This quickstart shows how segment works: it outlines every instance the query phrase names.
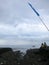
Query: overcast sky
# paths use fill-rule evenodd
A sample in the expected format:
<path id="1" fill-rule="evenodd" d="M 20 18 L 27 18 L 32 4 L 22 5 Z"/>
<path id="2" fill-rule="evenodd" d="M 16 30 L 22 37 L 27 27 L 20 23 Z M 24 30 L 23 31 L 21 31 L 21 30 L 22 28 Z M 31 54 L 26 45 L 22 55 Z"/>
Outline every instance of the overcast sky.
<path id="1" fill-rule="evenodd" d="M 49 0 L 0 0 L 0 44 L 2 45 L 6 44 L 4 45 L 9 45 L 7 44 L 12 45 L 13 45 L 17 44 L 15 45 L 19 44 L 17 45 L 23 44 L 21 45 L 26 44 L 32 44 L 34 40 L 45 40 L 45 41 L 49 40 L 49 31 L 47 31 L 47 30 L 43 24 L 42 24 L 40 20 L 36 15 L 33 10 L 32 10 L 28 4 L 29 1 L 36 10 L 37 11 L 38 11 L 43 20 L 49 29 Z"/>

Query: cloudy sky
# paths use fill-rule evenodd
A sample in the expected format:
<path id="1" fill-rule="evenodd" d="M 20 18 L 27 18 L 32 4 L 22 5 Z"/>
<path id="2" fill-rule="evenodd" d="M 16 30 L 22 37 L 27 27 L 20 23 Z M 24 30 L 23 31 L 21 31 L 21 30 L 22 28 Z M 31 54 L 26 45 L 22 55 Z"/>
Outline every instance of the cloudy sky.
<path id="1" fill-rule="evenodd" d="M 42 24 L 40 20 L 36 15 L 33 10 L 32 10 L 28 4 L 29 1 L 33 6 L 40 14 L 41 17 L 49 29 L 49 0 L 0 0 L 0 45 L 9 45 L 7 44 L 12 45 L 20 45 L 29 44 L 33 44 L 34 40 L 36 42 L 40 40 L 42 43 L 42 40 L 47 42 L 49 39 L 49 31 L 47 31 L 47 30 L 43 24 Z"/>

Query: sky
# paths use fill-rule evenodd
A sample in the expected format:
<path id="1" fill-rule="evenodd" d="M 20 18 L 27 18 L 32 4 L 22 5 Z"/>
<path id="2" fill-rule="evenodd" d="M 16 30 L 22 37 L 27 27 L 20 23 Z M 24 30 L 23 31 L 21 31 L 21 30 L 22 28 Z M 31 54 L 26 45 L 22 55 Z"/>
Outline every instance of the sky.
<path id="1" fill-rule="evenodd" d="M 35 13 L 30 7 L 28 4 L 29 1 L 32 5 L 40 15 L 42 19 L 49 29 L 49 0 L 0 0 L 0 45 L 26 45 L 31 44 L 29 45 L 34 45 L 34 43 L 39 45 L 39 43 L 45 42 L 43 41 L 47 42 L 48 41 L 49 43 L 49 31 L 47 31 L 47 30 L 38 17 Z M 41 42 L 37 43 L 36 42 L 40 41 Z"/>

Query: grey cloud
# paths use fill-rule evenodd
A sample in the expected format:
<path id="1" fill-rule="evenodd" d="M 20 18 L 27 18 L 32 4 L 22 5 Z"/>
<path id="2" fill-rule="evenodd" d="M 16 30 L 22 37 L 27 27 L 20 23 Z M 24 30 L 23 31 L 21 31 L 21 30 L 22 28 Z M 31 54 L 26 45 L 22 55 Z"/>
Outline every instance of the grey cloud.
<path id="1" fill-rule="evenodd" d="M 29 7 L 28 2 L 31 2 L 32 5 L 35 7 L 36 10 L 38 10 L 40 12 L 40 8 L 42 10 L 43 9 L 46 14 L 45 15 L 48 13 L 48 16 L 49 16 L 49 12 L 48 11 L 49 11 L 49 6 L 48 5 L 49 5 L 49 0 L 27 0 L 26 2 L 25 0 L 0 0 L 0 23 L 2 23 L 2 24 L 10 24 L 10 25 L 16 25 L 17 24 L 17 27 L 19 24 L 21 24 L 21 23 L 31 23 L 31 22 L 35 24 L 39 23 L 39 20 L 35 13 L 32 11 L 32 9 Z M 44 33 L 40 33 L 39 31 L 34 33 L 34 32 L 33 33 L 32 32 L 30 33 L 30 32 L 27 32 L 22 30 L 22 32 L 20 32 L 21 31 L 21 29 L 19 29 L 19 32 L 20 34 L 10 35 L 11 33 L 8 33 L 8 35 L 6 35 L 4 34 L 4 31 L 2 35 L 0 34 L 0 39 L 19 39 L 19 36 L 20 38 L 31 38 L 31 37 L 33 38 L 34 36 L 35 38 L 40 37 L 44 35 L 48 35 L 49 36 L 49 33 L 46 32 L 45 34 Z M 41 12 L 43 14 L 43 12 Z M 7 31 L 9 31 L 6 29 Z M 14 31 L 14 30 L 11 30 Z M 27 20 L 28 19 L 28 21 Z M 28 22 L 28 21 L 30 21 Z M 12 27 L 11 27 L 12 28 Z M 4 34 L 4 35 L 3 34 Z"/>
<path id="2" fill-rule="evenodd" d="M 24 22 L 20 19 L 23 17 L 24 18 L 34 18 L 35 17 L 33 13 L 33 10 L 32 12 L 28 4 L 28 1 L 22 0 L 21 1 L 19 0 L 18 1 L 14 0 L 0 0 L 0 23 L 13 24 L 16 22 L 19 23 L 20 22 Z"/>
<path id="3" fill-rule="evenodd" d="M 27 39 L 25 40 L 33 38 L 31 39 L 49 39 L 49 33 L 47 32 L 42 32 L 44 33 L 38 32 L 33 32 L 35 33 L 31 32 L 33 33 L 26 33 L 22 34 L 24 33 L 18 34 L 12 34 L 14 35 L 6 34 L 2 34 L 4 33 L 0 34 L 0 39 L 12 39 L 10 40 L 15 39 L 15 40 L 18 39 Z"/>

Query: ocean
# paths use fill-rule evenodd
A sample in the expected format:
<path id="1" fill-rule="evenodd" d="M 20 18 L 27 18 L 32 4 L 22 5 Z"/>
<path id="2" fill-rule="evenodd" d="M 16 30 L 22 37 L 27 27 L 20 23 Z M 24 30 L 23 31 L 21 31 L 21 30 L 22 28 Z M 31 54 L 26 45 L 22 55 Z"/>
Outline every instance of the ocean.
<path id="1" fill-rule="evenodd" d="M 25 44 L 21 45 L 23 44 L 19 45 L 18 44 L 16 45 L 12 44 L 14 45 L 0 45 L 0 48 L 7 47 L 9 47 L 13 49 L 13 51 L 15 51 L 19 50 L 23 52 L 26 52 L 27 48 L 28 49 L 40 48 L 41 44 L 42 43 L 46 42 L 48 46 L 49 44 L 49 40 L 45 40 L 47 41 L 43 40 L 44 41 L 41 40 L 39 41 L 33 41 L 33 42 L 29 44 Z"/>

